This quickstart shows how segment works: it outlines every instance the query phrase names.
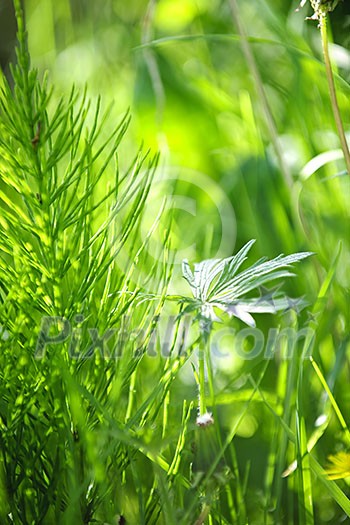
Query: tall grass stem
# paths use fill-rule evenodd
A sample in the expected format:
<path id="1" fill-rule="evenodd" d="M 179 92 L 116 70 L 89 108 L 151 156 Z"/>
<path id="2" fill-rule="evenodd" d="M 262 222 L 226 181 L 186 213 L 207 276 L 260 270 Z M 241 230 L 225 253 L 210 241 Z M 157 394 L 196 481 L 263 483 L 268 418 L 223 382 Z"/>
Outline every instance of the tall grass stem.
<path id="1" fill-rule="evenodd" d="M 327 25 L 327 20 L 326 16 L 322 16 L 319 20 L 321 33 L 322 47 L 326 70 L 326 72 L 329 89 L 331 103 L 337 130 L 339 136 L 348 174 L 350 175 L 350 154 L 340 113 L 336 92 L 333 72 L 329 52 L 328 40 Z"/>
<path id="2" fill-rule="evenodd" d="M 247 36 L 246 31 L 242 23 L 238 6 L 236 0 L 230 0 L 230 3 L 233 21 L 241 38 L 242 49 L 248 66 L 251 72 L 266 121 L 267 126 L 274 149 L 285 181 L 288 187 L 291 187 L 293 182 L 290 171 L 284 159 L 282 149 L 279 141 L 277 127 L 266 94 L 260 74 L 252 51 Z"/>

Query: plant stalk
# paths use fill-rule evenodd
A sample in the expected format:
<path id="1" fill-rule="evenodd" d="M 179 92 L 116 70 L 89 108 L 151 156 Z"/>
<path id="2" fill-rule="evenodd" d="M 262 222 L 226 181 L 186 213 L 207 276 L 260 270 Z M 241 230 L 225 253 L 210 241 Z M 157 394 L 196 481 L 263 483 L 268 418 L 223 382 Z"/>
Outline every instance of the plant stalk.
<path id="1" fill-rule="evenodd" d="M 207 344 L 208 336 L 201 331 L 199 347 L 199 379 L 199 415 L 202 415 L 206 413 L 205 387 L 205 353 Z"/>
<path id="2" fill-rule="evenodd" d="M 326 72 L 330 95 L 331 104 L 338 133 L 340 140 L 348 174 L 350 175 L 350 154 L 341 117 L 337 99 L 336 90 L 329 52 L 327 28 L 327 20 L 326 16 L 321 16 L 319 19 L 319 23 L 320 27 L 323 53 L 326 68 Z"/>
<path id="3" fill-rule="evenodd" d="M 233 21 L 236 27 L 241 40 L 241 45 L 247 64 L 255 83 L 256 90 L 265 118 L 267 127 L 281 170 L 283 176 L 286 184 L 289 188 L 293 186 L 293 179 L 288 166 L 284 158 L 282 148 L 279 141 L 278 132 L 277 128 L 264 87 L 256 61 L 250 45 L 246 31 L 240 17 L 239 9 L 236 0 L 230 0 L 230 4 Z"/>

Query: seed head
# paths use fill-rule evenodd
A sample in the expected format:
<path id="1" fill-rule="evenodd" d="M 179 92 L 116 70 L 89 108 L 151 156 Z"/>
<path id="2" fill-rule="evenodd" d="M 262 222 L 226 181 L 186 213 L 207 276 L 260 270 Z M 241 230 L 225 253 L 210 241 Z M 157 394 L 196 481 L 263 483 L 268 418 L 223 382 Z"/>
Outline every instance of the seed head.
<path id="1" fill-rule="evenodd" d="M 197 416 L 196 420 L 196 424 L 200 427 L 207 427 L 213 424 L 214 423 L 214 419 L 213 418 L 212 413 L 208 412 L 204 412 L 206 413 Z"/>

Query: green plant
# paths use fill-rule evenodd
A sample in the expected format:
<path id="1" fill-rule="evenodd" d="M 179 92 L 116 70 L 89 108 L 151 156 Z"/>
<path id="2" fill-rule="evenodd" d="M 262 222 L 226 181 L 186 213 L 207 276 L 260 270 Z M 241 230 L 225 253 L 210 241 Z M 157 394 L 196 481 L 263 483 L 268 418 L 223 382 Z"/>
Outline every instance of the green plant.
<path id="1" fill-rule="evenodd" d="M 251 327 L 256 325 L 251 313 L 275 313 L 282 310 L 286 310 L 292 306 L 301 307 L 303 301 L 295 302 L 283 295 L 280 290 L 273 290 L 267 294 L 263 292 L 259 297 L 249 297 L 250 292 L 259 290 L 266 284 L 277 279 L 291 276 L 289 269 L 293 263 L 297 262 L 311 255 L 311 253 L 298 253 L 284 257 L 281 255 L 270 261 L 262 258 L 248 268 L 238 273 L 241 266 L 245 261 L 252 244 L 256 241 L 252 240 L 245 245 L 236 255 L 222 260 L 215 259 L 203 261 L 195 264 L 193 273 L 186 259 L 183 263 L 182 270 L 183 276 L 191 287 L 193 298 L 183 300 L 189 303 L 182 313 L 196 311 L 200 327 L 199 368 L 199 416 L 197 420 L 201 423 L 203 415 L 207 412 L 205 400 L 205 359 L 209 359 L 210 348 L 209 340 L 213 322 L 221 320 L 214 313 L 214 308 L 219 309 L 239 319 Z"/>
<path id="2" fill-rule="evenodd" d="M 16 1 L 20 43 L 13 92 L 1 77 L 0 132 L 0 522 L 8 525 L 53 524 L 247 525 L 343 523 L 350 513 L 348 474 L 348 373 L 349 349 L 346 270 L 348 266 L 347 227 L 348 190 L 346 177 L 333 177 L 338 167 L 330 154 L 329 135 L 333 122 L 329 107 L 326 77 L 309 40 L 314 28 L 302 35 L 302 22 L 286 2 L 259 0 L 213 3 L 188 0 L 151 2 L 146 14 L 143 3 L 94 3 L 45 1 L 25 2 L 29 32 L 27 44 L 23 18 Z M 209 284 L 209 294 L 224 276 L 225 297 L 189 298 L 171 247 L 186 247 L 188 260 L 198 260 L 205 283 L 226 261 L 208 262 L 224 235 L 213 211 L 211 196 L 229 227 L 230 247 L 214 257 L 232 254 L 236 230 L 224 204 L 231 202 L 237 221 L 237 245 L 255 237 L 259 254 L 294 253 L 307 248 L 318 255 L 303 264 L 297 280 L 286 279 L 284 290 L 291 296 L 306 296 L 312 305 L 298 312 L 304 301 L 286 298 L 281 289 L 266 290 L 261 282 L 289 269 L 278 265 L 302 254 L 265 261 L 232 276 L 236 255 L 227 259 L 227 273 L 218 273 Z M 153 196 L 159 180 L 154 175 L 157 158 L 132 148 L 136 136 L 172 150 L 166 161 L 190 166 L 195 189 L 173 169 L 169 193 L 186 197 L 185 218 L 175 211 L 171 226 Z M 225 315 L 216 323 L 221 308 L 252 325 L 256 310 L 282 314 L 257 316 L 255 330 L 267 343 L 276 341 L 277 351 L 248 359 L 237 352 L 240 322 Z M 247 281 L 240 297 L 230 286 L 255 268 L 273 270 Z M 338 77 L 339 109 L 345 109 L 350 86 Z M 213 183 L 198 193 L 198 171 L 205 172 Z M 194 351 L 200 344 L 202 363 L 198 373 Z M 103 109 L 118 86 L 116 106 Z M 118 116 L 131 103 L 133 120 L 129 127 L 129 115 Z M 292 352 L 287 346 L 289 333 L 296 334 Z M 41 72 L 48 67 L 54 90 Z M 30 67 L 28 47 L 39 73 Z M 199 387 L 202 415 L 196 410 Z M 231 10 L 238 33 L 232 33 Z M 72 76 L 77 86 L 69 91 Z"/>
<path id="3" fill-rule="evenodd" d="M 346 137 L 337 99 L 336 89 L 329 51 L 327 24 L 327 17 L 328 13 L 334 10 L 338 4 L 340 0 L 309 0 L 314 11 L 312 18 L 318 20 L 320 29 L 322 43 L 322 47 L 325 65 L 331 103 L 338 134 L 340 141 L 348 174 L 350 175 L 350 152 Z M 306 0 L 304 0 L 300 5 L 305 5 Z"/>
<path id="4" fill-rule="evenodd" d="M 131 413 L 135 375 L 161 305 L 169 276 L 165 250 L 162 263 L 150 273 L 149 285 L 159 292 L 160 300 L 139 304 L 140 279 L 137 264 L 147 263 L 144 251 L 147 240 L 138 243 L 138 226 L 149 190 L 157 157 L 140 151 L 120 168 L 119 153 L 130 119 L 127 113 L 109 133 L 104 133 L 110 108 L 101 115 L 101 99 L 97 100 L 95 110 L 85 94 L 72 87 L 70 97 L 58 99 L 45 78 L 41 82 L 37 71 L 31 69 L 23 17 L 20 2 L 15 1 L 18 33 L 17 65 L 12 68 L 14 91 L 4 79 L 0 102 L 0 186 L 1 226 L 0 257 L 1 403 L 0 414 L 1 436 L 1 487 L 0 522 L 5 523 L 89 523 L 96 515 L 115 516 L 123 504 L 120 499 L 110 503 L 111 494 L 121 485 L 125 467 L 132 459 L 127 449 L 129 445 L 136 451 L 142 448 L 131 426 L 141 423 L 143 413 Z M 111 348 L 110 331 L 120 334 L 136 329 L 143 330 L 144 339 L 138 342 L 119 336 L 117 346 Z M 50 323 L 46 335 L 51 343 L 35 351 L 43 321 Z M 62 326 L 69 327 L 68 332 L 58 340 Z"/>

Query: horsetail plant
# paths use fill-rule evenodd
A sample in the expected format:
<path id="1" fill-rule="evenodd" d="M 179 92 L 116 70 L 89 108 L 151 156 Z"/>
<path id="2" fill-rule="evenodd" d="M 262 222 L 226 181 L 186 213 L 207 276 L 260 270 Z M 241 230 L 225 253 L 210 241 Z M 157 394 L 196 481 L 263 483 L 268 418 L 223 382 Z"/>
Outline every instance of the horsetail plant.
<path id="1" fill-rule="evenodd" d="M 18 29 L 17 63 L 12 69 L 14 89 L 2 78 L 0 97 L 0 346 L 1 353 L 0 380 L 0 523 L 54 523 L 58 524 L 104 522 L 121 513 L 122 502 L 110 494 L 118 494 L 129 458 L 142 448 L 140 442 L 134 439 L 129 419 L 130 405 L 128 393 L 143 356 L 137 342 L 122 337 L 124 328 L 144 330 L 146 340 L 150 323 L 161 307 L 171 265 L 167 264 L 165 247 L 162 261 L 151 274 L 148 285 L 161 292 L 159 302 L 136 304 L 137 291 L 141 279 L 137 264 L 149 264 L 140 240 L 139 226 L 158 156 L 139 151 L 121 165 L 120 144 L 127 131 L 130 119 L 128 112 L 112 125 L 107 119 L 110 108 L 103 114 L 99 97 L 94 110 L 85 92 L 72 87 L 70 95 L 57 98 L 56 94 L 31 66 L 21 2 L 15 0 Z M 55 343 L 38 352 L 38 331 L 46 320 L 52 320 Z M 119 335 L 118 355 L 107 354 L 111 332 Z M 139 425 L 143 412 L 137 412 L 132 424 Z"/>
<path id="2" fill-rule="evenodd" d="M 209 359 L 210 345 L 210 335 L 214 322 L 221 321 L 215 311 L 218 309 L 252 327 L 256 326 L 252 314 L 261 313 L 275 313 L 304 305 L 303 299 L 292 299 L 283 294 L 278 288 L 266 293 L 263 286 L 272 281 L 295 275 L 289 271 L 293 264 L 312 255 L 312 252 L 301 252 L 286 256 L 280 255 L 270 261 L 263 257 L 246 269 L 238 273 L 241 266 L 247 258 L 247 255 L 255 240 L 250 240 L 236 255 L 223 259 L 211 259 L 202 261 L 194 265 L 193 272 L 187 260 L 183 260 L 182 269 L 183 276 L 190 286 L 193 298 L 187 300 L 187 305 L 183 312 L 196 312 L 196 318 L 199 322 L 200 337 L 198 382 L 199 388 L 199 402 L 197 424 L 202 427 L 213 423 L 212 413 L 207 412 L 205 397 L 205 358 Z M 260 296 L 252 297 L 246 296 L 251 292 L 260 290 Z"/>

